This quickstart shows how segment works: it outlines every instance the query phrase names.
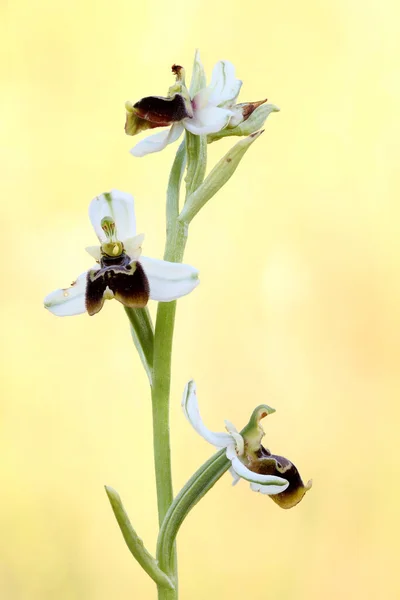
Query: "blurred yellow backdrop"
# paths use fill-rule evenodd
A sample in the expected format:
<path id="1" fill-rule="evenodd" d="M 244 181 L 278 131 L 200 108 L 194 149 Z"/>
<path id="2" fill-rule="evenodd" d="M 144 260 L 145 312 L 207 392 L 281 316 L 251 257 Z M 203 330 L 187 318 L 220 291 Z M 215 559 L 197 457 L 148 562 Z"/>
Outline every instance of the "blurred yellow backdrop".
<path id="1" fill-rule="evenodd" d="M 354 0 L 288 2 L 170 2 L 3 0 L 1 7 L 3 67 L 1 137 L 2 306 L 1 491 L 0 530 L 0 597 L 5 600 L 115 600 L 155 598 L 154 585 L 129 556 L 101 485 L 107 483 L 119 490 L 136 528 L 152 551 L 156 535 L 156 505 L 152 468 L 150 400 L 145 376 L 132 346 L 127 321 L 118 302 L 108 303 L 99 316 L 57 319 L 43 309 L 41 300 L 49 291 L 68 284 L 91 263 L 83 248 L 96 242 L 86 212 L 91 197 L 115 187 L 135 194 L 139 230 L 146 233 L 145 254 L 161 257 L 164 243 L 164 197 L 168 173 L 176 147 L 138 160 L 127 152 L 135 140 L 124 135 L 124 101 L 167 92 L 174 61 L 190 69 L 195 47 L 199 47 L 208 74 L 218 59 L 232 60 L 243 83 L 241 100 L 256 100 L 266 97 L 282 109 L 268 119 L 266 132 L 249 151 L 232 180 L 194 220 L 185 259 L 200 269 L 202 285 L 190 296 L 180 300 L 174 349 L 172 420 L 174 481 L 176 491 L 210 454 L 210 447 L 194 435 L 180 411 L 180 396 L 186 380 L 195 376 L 205 421 L 217 431 L 226 417 L 241 427 L 256 404 L 266 402 L 278 410 L 266 423 L 268 447 L 293 459 L 306 479 L 313 476 L 314 488 L 297 508 L 286 512 L 242 483 L 233 489 L 227 474 L 189 516 L 179 535 L 181 598 L 186 599 L 358 599 L 399 598 L 399 369 L 400 285 L 399 198 L 399 2 Z M 228 139 L 212 145 L 209 153 L 211 166 L 233 143 Z"/>

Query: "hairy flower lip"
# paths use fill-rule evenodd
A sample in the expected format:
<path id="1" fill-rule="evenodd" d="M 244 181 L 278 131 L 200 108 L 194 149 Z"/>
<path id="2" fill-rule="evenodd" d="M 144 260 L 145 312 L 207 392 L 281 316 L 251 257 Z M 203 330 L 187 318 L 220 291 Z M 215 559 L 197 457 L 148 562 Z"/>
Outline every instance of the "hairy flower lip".
<path id="1" fill-rule="evenodd" d="M 156 125 L 157 126 L 168 126 L 175 122 L 181 121 L 185 118 L 190 118 L 192 117 L 191 113 L 187 110 L 185 100 L 181 94 L 175 94 L 172 98 L 157 96 L 151 97 L 153 96 L 146 97 L 140 100 L 133 105 L 135 112 L 139 117 Z"/>
<path id="2" fill-rule="evenodd" d="M 44 301 L 45 308 L 57 316 L 70 316 L 87 312 L 92 315 L 100 311 L 106 299 L 114 298 L 126 306 L 136 308 L 145 306 L 149 298 L 164 302 L 175 300 L 191 292 L 199 284 L 198 270 L 188 264 L 176 263 L 141 256 L 142 235 L 136 235 L 136 223 L 133 196 L 117 190 L 94 197 L 89 207 L 89 216 L 100 243 L 100 247 L 88 247 L 88 252 L 97 262 L 93 267 L 79 276 L 69 288 L 55 290 L 47 295 Z M 114 232 L 118 235 L 119 241 L 109 241 L 115 238 Z M 114 247 L 117 255 L 111 253 Z"/>

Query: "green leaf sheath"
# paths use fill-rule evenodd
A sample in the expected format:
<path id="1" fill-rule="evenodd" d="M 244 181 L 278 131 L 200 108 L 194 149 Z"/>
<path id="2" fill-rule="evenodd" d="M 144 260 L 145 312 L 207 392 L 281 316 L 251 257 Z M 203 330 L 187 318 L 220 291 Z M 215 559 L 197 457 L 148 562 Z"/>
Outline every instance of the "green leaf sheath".
<path id="1" fill-rule="evenodd" d="M 175 222 L 179 214 L 179 195 L 181 183 L 186 163 L 186 154 L 185 139 L 180 145 L 176 154 L 174 162 L 170 173 L 167 191 L 166 216 L 167 230 L 167 239 L 173 230 L 175 225 Z"/>
<path id="2" fill-rule="evenodd" d="M 178 494 L 170 507 L 161 527 L 158 539 L 157 550 L 157 559 L 160 566 L 167 574 L 173 574 L 174 570 L 173 556 L 172 552 L 177 534 L 182 523 L 190 511 L 204 496 L 230 467 L 232 463 L 227 459 L 225 448 L 215 454 L 203 465 L 196 472 L 189 480 Z"/>
<path id="3" fill-rule="evenodd" d="M 166 589 L 174 590 L 173 584 L 169 578 L 159 567 L 156 561 L 143 545 L 143 541 L 137 535 L 130 522 L 119 495 L 112 487 L 104 486 L 112 508 L 126 543 L 133 556 L 141 566 L 156 583 L 159 586 Z"/>
<path id="4" fill-rule="evenodd" d="M 154 330 L 153 325 L 149 311 L 147 307 L 136 309 L 124 307 L 126 313 L 131 323 L 131 333 L 133 341 L 145 370 L 149 379 L 150 385 L 152 381 L 153 358 L 154 352 Z"/>
<path id="5" fill-rule="evenodd" d="M 186 183 L 186 198 L 188 198 L 203 182 L 205 175 L 207 159 L 207 137 L 196 135 L 186 131 L 187 165 L 187 174 L 185 179 Z"/>
<path id="6" fill-rule="evenodd" d="M 194 217 L 200 210 L 232 176 L 249 147 L 259 138 L 263 131 L 259 131 L 236 143 L 217 164 L 212 170 L 201 185 L 188 197 L 179 217 L 179 221 L 189 224 Z"/>

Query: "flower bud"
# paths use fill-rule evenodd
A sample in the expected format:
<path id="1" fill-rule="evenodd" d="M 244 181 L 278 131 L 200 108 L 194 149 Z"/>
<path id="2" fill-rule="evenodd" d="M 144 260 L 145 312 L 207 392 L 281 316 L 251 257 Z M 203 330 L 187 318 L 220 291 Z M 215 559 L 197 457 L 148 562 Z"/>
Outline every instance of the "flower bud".
<path id="1" fill-rule="evenodd" d="M 207 135 L 207 142 L 211 143 L 224 137 L 233 136 L 248 136 L 259 130 L 263 127 L 268 116 L 273 112 L 279 112 L 279 108 L 272 104 L 268 104 L 263 101 L 258 102 L 241 104 L 232 107 L 232 111 L 236 114 L 231 118 L 227 127 L 216 133 Z"/>
<path id="2" fill-rule="evenodd" d="M 244 121 L 246 121 L 254 111 L 257 108 L 266 102 L 267 102 L 267 99 L 260 101 L 256 102 L 242 103 L 234 105 L 231 109 L 234 113 L 227 127 L 232 129 Z"/>

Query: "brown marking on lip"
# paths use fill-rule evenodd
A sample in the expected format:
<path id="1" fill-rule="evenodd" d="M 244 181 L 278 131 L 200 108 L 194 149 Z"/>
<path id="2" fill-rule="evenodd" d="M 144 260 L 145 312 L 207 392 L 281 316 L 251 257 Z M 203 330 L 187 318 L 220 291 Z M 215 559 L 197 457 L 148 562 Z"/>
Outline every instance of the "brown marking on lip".
<path id="1" fill-rule="evenodd" d="M 147 305 L 150 292 L 149 283 L 142 267 L 139 262 L 131 263 L 130 258 L 124 254 L 115 259 L 103 256 L 101 261 L 102 269 L 89 271 L 87 275 L 87 281 L 85 302 L 87 311 L 89 315 L 93 315 L 100 311 L 104 304 L 105 300 L 104 295 L 108 287 L 113 293 L 115 298 L 125 306 L 132 308 L 141 308 Z"/>
<path id="2" fill-rule="evenodd" d="M 168 126 L 185 118 L 190 116 L 188 113 L 183 96 L 179 94 L 176 94 L 171 98 L 155 96 L 145 97 L 134 104 L 134 109 L 137 116 L 154 124 L 153 126 Z"/>

